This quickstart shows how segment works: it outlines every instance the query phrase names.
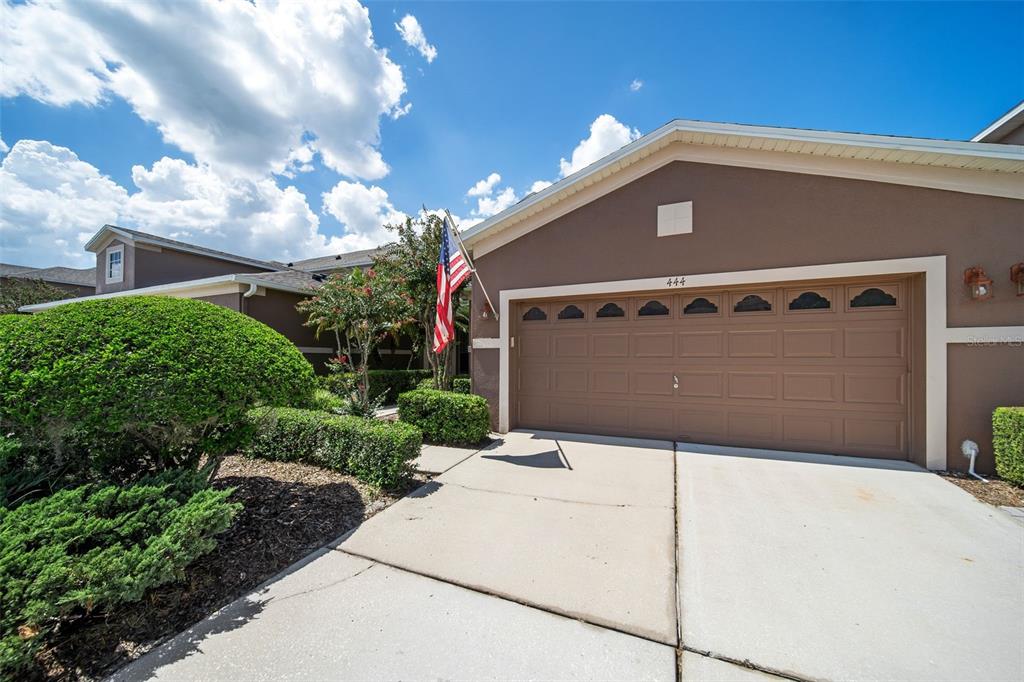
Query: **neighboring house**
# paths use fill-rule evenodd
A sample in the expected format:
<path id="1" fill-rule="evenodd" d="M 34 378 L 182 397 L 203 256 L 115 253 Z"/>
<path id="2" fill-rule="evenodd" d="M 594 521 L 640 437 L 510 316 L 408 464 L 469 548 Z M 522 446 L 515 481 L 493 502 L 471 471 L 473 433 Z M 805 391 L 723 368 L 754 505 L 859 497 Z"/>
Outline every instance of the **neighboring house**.
<path id="1" fill-rule="evenodd" d="M 474 296 L 471 324 L 473 390 L 489 399 L 495 429 L 529 428 L 909 460 L 932 469 L 963 469 L 960 442 L 968 437 L 982 445 L 979 465 L 991 469 L 991 412 L 996 405 L 1024 405 L 1024 289 L 1011 280 L 1011 268 L 1024 260 L 1024 147 L 999 142 L 1024 142 L 1024 107 L 1019 106 L 971 142 L 923 139 L 675 120 L 466 231 L 464 238 L 498 312 Z M 978 266 L 993 281 L 991 299 L 976 298 L 969 282 Z"/>
<path id="2" fill-rule="evenodd" d="M 86 245 L 86 249 L 96 254 L 97 266 L 91 270 L 95 295 L 21 307 L 22 312 L 35 312 L 84 299 L 146 294 L 202 299 L 241 312 L 274 328 L 293 342 L 319 371 L 324 371 L 324 363 L 334 351 L 333 338 L 317 338 L 313 329 L 304 325 L 305 318 L 296 311 L 296 304 L 311 295 L 323 279 L 331 273 L 369 264 L 375 251 L 363 251 L 288 264 L 249 258 L 117 226 L 105 225 Z M 383 354 L 394 356 L 394 365 L 408 365 L 409 353 L 407 345 L 403 354 L 401 348 L 385 348 Z"/>
<path id="3" fill-rule="evenodd" d="M 95 268 L 78 269 L 65 267 L 59 267 L 38 268 L 0 263 L 0 287 L 9 279 L 34 280 L 42 281 L 56 288 L 76 296 L 87 296 L 96 292 L 96 275 Z"/>

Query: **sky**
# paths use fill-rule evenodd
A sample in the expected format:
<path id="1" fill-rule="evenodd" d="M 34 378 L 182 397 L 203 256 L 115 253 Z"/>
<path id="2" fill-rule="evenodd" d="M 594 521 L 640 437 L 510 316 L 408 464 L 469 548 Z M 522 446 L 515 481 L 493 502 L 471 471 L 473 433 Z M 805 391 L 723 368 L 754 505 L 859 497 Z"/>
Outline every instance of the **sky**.
<path id="1" fill-rule="evenodd" d="M 380 245 L 391 235 L 383 226 L 427 210 L 450 209 L 464 229 L 675 118 L 966 140 L 1024 98 L 1024 3 L 587 3 L 411 2 L 397 3 L 146 0 L 111 5 L 97 0 L 0 0 L 0 262 L 29 265 L 87 267 L 95 262 L 83 244 L 107 222 L 250 256 L 288 261 Z"/>

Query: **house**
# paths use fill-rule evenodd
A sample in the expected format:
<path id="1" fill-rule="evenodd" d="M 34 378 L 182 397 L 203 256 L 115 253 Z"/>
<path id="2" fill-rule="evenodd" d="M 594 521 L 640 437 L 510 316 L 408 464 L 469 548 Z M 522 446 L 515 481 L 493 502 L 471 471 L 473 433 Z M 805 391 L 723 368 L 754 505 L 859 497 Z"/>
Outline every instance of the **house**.
<path id="1" fill-rule="evenodd" d="M 44 282 L 73 296 L 87 296 L 95 293 L 95 268 L 80 269 L 64 267 L 37 268 L 33 267 L 0 263 L 0 286 L 11 280 L 32 280 Z"/>
<path id="2" fill-rule="evenodd" d="M 996 405 L 1024 405 L 1024 146 L 1024 102 L 968 142 L 675 120 L 466 231 L 464 238 L 497 311 L 475 296 L 471 322 L 473 390 L 489 399 L 495 429 L 529 428 L 906 460 L 934 469 L 964 469 L 960 446 L 968 438 L 982 445 L 979 467 L 992 469 L 991 412 Z"/>
<path id="3" fill-rule="evenodd" d="M 105 225 L 86 243 L 86 249 L 96 254 L 96 267 L 92 269 L 95 294 L 22 307 L 21 312 L 35 312 L 82 300 L 131 295 L 163 295 L 204 300 L 241 312 L 269 325 L 291 340 L 319 371 L 324 371 L 324 363 L 335 351 L 332 339 L 317 338 L 313 329 L 304 325 L 305 318 L 296 311 L 296 304 L 311 294 L 325 277 L 333 273 L 371 264 L 375 249 L 290 263 L 249 258 L 118 226 Z M 395 347 L 384 351 L 399 359 L 402 349 Z M 409 351 L 406 347 L 401 365 L 408 364 Z"/>

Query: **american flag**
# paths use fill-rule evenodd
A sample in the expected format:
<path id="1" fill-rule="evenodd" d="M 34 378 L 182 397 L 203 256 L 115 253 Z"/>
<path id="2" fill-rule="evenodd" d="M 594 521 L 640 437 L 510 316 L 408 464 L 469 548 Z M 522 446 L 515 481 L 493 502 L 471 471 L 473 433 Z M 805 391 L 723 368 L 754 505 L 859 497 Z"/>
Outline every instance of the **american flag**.
<path id="1" fill-rule="evenodd" d="M 437 289 L 436 316 L 433 343 L 433 352 L 440 353 L 454 337 L 453 312 L 451 302 L 451 294 L 471 275 L 471 271 L 463 255 L 454 238 L 449 221 L 446 217 L 443 222 L 437 276 Z"/>

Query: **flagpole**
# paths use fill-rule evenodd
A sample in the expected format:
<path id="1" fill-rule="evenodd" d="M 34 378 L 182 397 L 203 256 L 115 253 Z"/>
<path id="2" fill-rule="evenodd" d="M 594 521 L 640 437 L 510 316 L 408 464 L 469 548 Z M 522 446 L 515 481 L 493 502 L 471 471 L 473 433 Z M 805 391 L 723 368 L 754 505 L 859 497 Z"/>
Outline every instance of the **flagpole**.
<path id="1" fill-rule="evenodd" d="M 445 213 L 453 228 L 453 234 L 458 242 L 458 245 L 463 256 L 466 260 L 472 273 L 477 274 L 476 268 L 468 254 L 468 250 L 465 246 L 462 240 L 457 226 L 448 209 L 445 209 Z M 477 280 L 488 304 L 494 314 L 495 320 L 499 320 L 499 313 L 493 304 L 481 279 L 477 275 Z"/>

